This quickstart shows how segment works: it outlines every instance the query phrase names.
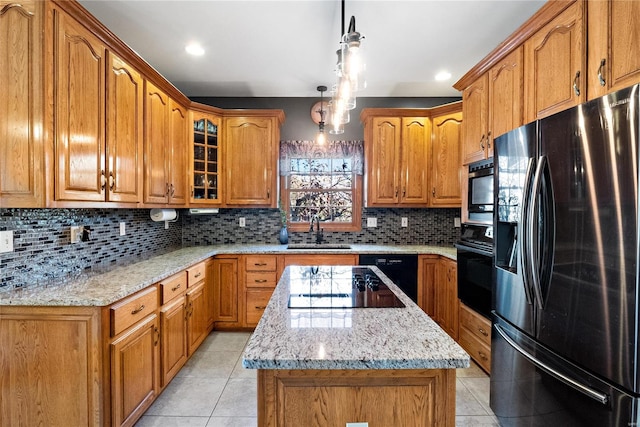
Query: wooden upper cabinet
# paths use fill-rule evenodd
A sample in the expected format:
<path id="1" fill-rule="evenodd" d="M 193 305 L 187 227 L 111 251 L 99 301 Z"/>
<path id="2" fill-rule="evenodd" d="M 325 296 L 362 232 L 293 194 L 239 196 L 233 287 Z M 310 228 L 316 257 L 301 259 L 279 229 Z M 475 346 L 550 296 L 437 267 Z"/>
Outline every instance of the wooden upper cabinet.
<path id="1" fill-rule="evenodd" d="M 488 158 L 493 156 L 494 139 L 503 134 L 522 125 L 523 121 L 523 48 L 519 47 L 501 60 L 489 70 L 488 79 L 488 106 L 489 126 L 488 133 L 489 137 Z"/>
<path id="2" fill-rule="evenodd" d="M 41 130 L 43 125 L 44 93 L 42 71 L 42 53 L 43 49 L 42 26 L 44 11 L 44 2 L 35 0 L 16 2 L 0 1 L 0 81 L 0 208 L 15 207 L 44 207 L 43 134 Z"/>
<path id="3" fill-rule="evenodd" d="M 432 188 L 431 201 L 431 206 L 461 207 L 461 199 L 460 155 L 462 139 L 462 111 L 432 117 L 432 130 L 431 179 Z"/>
<path id="4" fill-rule="evenodd" d="M 108 58 L 107 127 L 107 163 L 106 167 L 107 183 L 107 201 L 120 202 L 138 202 L 142 201 L 143 116 L 143 78 L 137 71 L 112 53 L 108 53 Z"/>
<path id="5" fill-rule="evenodd" d="M 583 10 L 584 6 L 583 1 L 576 1 L 530 37 L 524 44 L 524 61 L 526 65 L 524 83 L 525 115 L 525 122 L 530 122 L 580 104 L 586 100 L 586 34 L 584 30 Z"/>
<path id="6" fill-rule="evenodd" d="M 54 144 L 55 174 L 55 199 L 65 201 L 83 200 L 88 201 L 104 201 L 107 178 L 105 168 L 105 46 L 85 28 L 60 10 L 54 9 L 55 40 L 54 45 L 54 109 L 55 135 Z"/>
<path id="7" fill-rule="evenodd" d="M 488 76 L 484 74 L 474 82 L 464 89 L 462 94 L 463 100 L 463 111 L 464 121 L 462 146 L 461 150 L 462 162 L 466 165 L 473 162 L 487 158 L 488 152 L 487 133 L 488 135 Z"/>
<path id="8" fill-rule="evenodd" d="M 224 198 L 227 205 L 276 207 L 277 199 L 277 184 L 276 167 L 278 155 L 278 143 L 279 127 L 275 118 L 267 117 L 230 117 L 225 119 L 225 161 L 224 166 L 226 173 Z"/>
<path id="9" fill-rule="evenodd" d="M 220 149 L 221 121 L 219 116 L 192 111 L 191 116 L 192 125 L 191 130 L 190 165 L 192 169 L 189 177 L 190 187 L 190 205 L 220 205 L 222 201 L 220 189 L 222 188 L 220 180 L 221 176 L 220 163 L 221 153 Z"/>
<path id="10" fill-rule="evenodd" d="M 640 1 L 587 1 L 588 15 L 588 66 L 587 71 L 588 85 L 588 99 L 593 99 L 640 82 Z"/>
<path id="11" fill-rule="evenodd" d="M 401 160 L 400 179 L 399 183 L 400 195 L 399 202 L 404 205 L 421 205 L 423 206 L 429 202 L 429 186 L 428 167 L 430 154 L 429 150 L 430 124 L 429 118 L 421 117 L 402 117 Z"/>
<path id="12" fill-rule="evenodd" d="M 400 145 L 402 130 L 400 117 L 374 117 L 371 121 L 370 130 L 365 131 L 365 135 L 370 135 L 365 145 L 367 165 L 367 206 L 398 204 L 399 200 L 399 185 Z"/>
<path id="13" fill-rule="evenodd" d="M 167 148 L 167 141 L 169 137 L 169 99 L 167 95 L 151 83 L 146 80 L 145 85 L 145 110 L 144 114 L 145 120 L 144 155 L 144 203 L 166 203 L 169 190 L 165 164 L 168 155 Z"/>
<path id="14" fill-rule="evenodd" d="M 168 141 L 170 146 L 167 150 L 170 154 L 167 160 L 167 172 L 169 187 L 168 202 L 171 204 L 186 205 L 187 201 L 187 149 L 189 118 L 187 110 L 174 101 L 170 99 L 170 137 Z"/>

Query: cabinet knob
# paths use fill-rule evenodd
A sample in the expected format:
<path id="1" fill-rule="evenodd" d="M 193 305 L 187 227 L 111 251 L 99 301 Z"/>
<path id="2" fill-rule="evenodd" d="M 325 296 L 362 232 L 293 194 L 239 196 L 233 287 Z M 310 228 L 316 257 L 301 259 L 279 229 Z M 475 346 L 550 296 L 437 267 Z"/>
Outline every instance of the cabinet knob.
<path id="1" fill-rule="evenodd" d="M 104 190 L 106 186 L 106 182 L 105 171 L 103 170 L 101 170 L 101 189 Z"/>
<path id="2" fill-rule="evenodd" d="M 482 328 L 478 328 L 478 331 L 484 336 L 488 336 L 488 333 Z"/>
<path id="3" fill-rule="evenodd" d="M 573 82 L 573 89 L 576 96 L 580 96 L 580 90 L 578 86 L 578 80 L 580 76 L 580 71 L 578 70 L 575 75 Z"/>
<path id="4" fill-rule="evenodd" d="M 435 197 L 436 195 L 436 189 L 437 188 L 433 187 L 432 192 L 432 196 Z"/>
<path id="5" fill-rule="evenodd" d="M 109 174 L 109 189 L 110 191 L 114 191 L 115 185 L 115 178 L 112 171 L 110 171 Z"/>
<path id="6" fill-rule="evenodd" d="M 480 141 L 480 146 L 482 151 L 486 150 L 485 149 L 484 143 L 485 135 L 483 134 Z"/>
<path id="7" fill-rule="evenodd" d="M 491 131 L 489 131 L 487 135 L 487 148 L 490 149 L 491 149 Z"/>
<path id="8" fill-rule="evenodd" d="M 155 337 L 154 346 L 157 346 L 159 341 L 159 331 L 157 326 L 154 326 L 154 331 Z"/>
<path id="9" fill-rule="evenodd" d="M 603 76 L 602 72 L 604 67 L 606 63 L 606 59 L 602 58 L 597 73 L 598 78 L 600 85 L 604 87 L 606 84 L 606 82 Z"/>

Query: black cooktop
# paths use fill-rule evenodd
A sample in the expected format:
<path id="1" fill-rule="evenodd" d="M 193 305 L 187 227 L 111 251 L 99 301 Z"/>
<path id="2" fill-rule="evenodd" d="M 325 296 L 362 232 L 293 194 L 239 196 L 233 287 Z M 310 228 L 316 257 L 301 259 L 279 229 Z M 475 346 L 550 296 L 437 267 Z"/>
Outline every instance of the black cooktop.
<path id="1" fill-rule="evenodd" d="M 322 309 L 335 308 L 380 308 L 405 307 L 404 303 L 387 287 L 374 271 L 367 267 L 339 266 L 319 266 L 315 267 L 294 266 L 290 268 L 290 292 L 288 308 Z"/>

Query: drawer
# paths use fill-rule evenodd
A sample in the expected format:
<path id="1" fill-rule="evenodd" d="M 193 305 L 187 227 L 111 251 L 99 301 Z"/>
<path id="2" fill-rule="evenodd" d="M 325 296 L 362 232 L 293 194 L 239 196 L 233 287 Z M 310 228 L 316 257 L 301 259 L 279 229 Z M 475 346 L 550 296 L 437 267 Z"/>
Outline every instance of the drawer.
<path id="1" fill-rule="evenodd" d="M 247 326 L 255 326 L 260 319 L 272 295 L 272 290 L 261 290 L 257 291 L 246 291 L 246 320 Z"/>
<path id="2" fill-rule="evenodd" d="M 276 284 L 276 271 L 272 272 L 246 272 L 246 287 L 259 287 L 263 288 L 267 287 L 271 288 L 275 288 Z"/>
<path id="3" fill-rule="evenodd" d="M 110 307 L 111 329 L 111 335 L 112 337 L 117 335 L 156 310 L 158 306 L 158 287 L 154 285 L 121 301 L 114 304 Z"/>
<path id="4" fill-rule="evenodd" d="M 206 271 L 205 263 L 203 262 L 186 269 L 188 277 L 187 282 L 188 287 L 190 287 L 201 281 L 205 279 Z"/>
<path id="5" fill-rule="evenodd" d="M 490 373 L 491 365 L 491 347 L 486 345 L 472 333 L 465 328 L 460 328 L 458 342 L 481 367 L 488 373 Z"/>
<path id="6" fill-rule="evenodd" d="M 489 320 L 474 311 L 463 304 L 460 304 L 459 321 L 460 328 L 465 327 L 470 333 L 474 334 L 477 338 L 488 346 L 491 346 L 491 324 Z"/>
<path id="7" fill-rule="evenodd" d="M 160 284 L 160 291 L 162 296 L 162 300 L 161 304 L 165 304 L 170 301 L 174 298 L 184 293 L 187 287 L 187 276 L 186 272 L 182 272 L 163 280 Z"/>
<path id="8" fill-rule="evenodd" d="M 245 257 L 245 271 L 276 271 L 276 257 L 268 255 L 249 255 Z"/>

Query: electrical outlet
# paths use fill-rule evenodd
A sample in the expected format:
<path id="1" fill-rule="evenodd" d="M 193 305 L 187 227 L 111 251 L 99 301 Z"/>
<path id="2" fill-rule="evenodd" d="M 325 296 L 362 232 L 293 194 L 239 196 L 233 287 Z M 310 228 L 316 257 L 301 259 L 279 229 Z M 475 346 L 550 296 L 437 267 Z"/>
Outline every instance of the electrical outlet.
<path id="1" fill-rule="evenodd" d="M 14 231 L 11 230 L 7 231 L 0 231 L 0 253 L 13 252 L 13 232 Z"/>
<path id="2" fill-rule="evenodd" d="M 246 226 L 246 222 L 244 217 L 240 217 L 239 220 L 239 227 L 244 227 Z"/>
<path id="3" fill-rule="evenodd" d="M 373 217 L 374 218 L 368 217 L 367 220 L 367 226 L 368 228 L 377 227 L 377 218 Z"/>
<path id="4" fill-rule="evenodd" d="M 82 226 L 71 226 L 70 229 L 70 239 L 71 243 L 77 243 L 81 242 L 84 227 Z"/>
<path id="5" fill-rule="evenodd" d="M 401 220 L 401 227 L 408 227 L 408 218 L 406 217 L 402 217 Z"/>
<path id="6" fill-rule="evenodd" d="M 126 223 L 124 222 L 120 222 L 119 225 L 119 232 L 120 236 L 125 236 L 126 234 Z"/>
<path id="7" fill-rule="evenodd" d="M 454 227 L 458 228 L 461 227 L 461 221 L 459 217 L 455 217 L 454 220 Z"/>

